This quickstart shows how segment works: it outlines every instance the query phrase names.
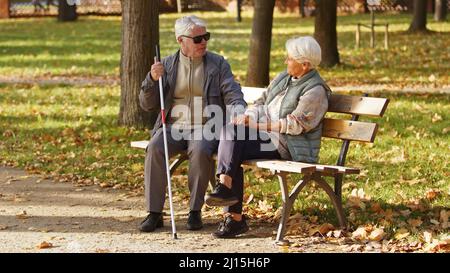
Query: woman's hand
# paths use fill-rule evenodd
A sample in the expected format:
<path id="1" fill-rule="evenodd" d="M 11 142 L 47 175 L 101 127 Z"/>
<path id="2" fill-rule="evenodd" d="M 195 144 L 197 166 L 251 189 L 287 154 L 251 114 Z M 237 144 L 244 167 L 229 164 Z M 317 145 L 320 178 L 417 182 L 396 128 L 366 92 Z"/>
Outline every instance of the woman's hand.
<path id="1" fill-rule="evenodd" d="M 239 115 L 231 119 L 230 123 L 236 125 L 241 125 L 248 126 L 250 120 L 250 116 L 248 115 L 242 114 L 244 115 Z"/>

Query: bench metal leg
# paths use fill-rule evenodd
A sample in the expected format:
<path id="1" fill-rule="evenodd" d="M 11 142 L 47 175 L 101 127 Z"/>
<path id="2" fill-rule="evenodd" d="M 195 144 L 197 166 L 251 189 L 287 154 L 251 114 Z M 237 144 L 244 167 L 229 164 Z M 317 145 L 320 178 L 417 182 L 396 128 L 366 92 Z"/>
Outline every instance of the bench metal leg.
<path id="1" fill-rule="evenodd" d="M 210 183 L 211 191 L 213 191 L 216 185 L 216 165 L 214 160 L 214 165 L 212 169 L 211 168 L 210 179 Z"/>
<path id="2" fill-rule="evenodd" d="M 333 178 L 335 178 L 335 182 L 334 191 L 337 197 L 341 199 L 342 193 L 342 186 L 343 176 L 342 174 L 338 174 Z"/>
<path id="3" fill-rule="evenodd" d="M 313 176 L 313 180 L 325 191 L 331 200 L 336 211 L 338 219 L 340 226 L 343 230 L 347 228 L 347 224 L 345 215 L 342 204 L 341 198 L 335 193 L 331 187 L 320 175 L 317 174 Z"/>
<path id="4" fill-rule="evenodd" d="M 283 239 L 286 232 L 287 221 L 288 221 L 293 205 L 299 193 L 304 187 L 308 183 L 311 181 L 311 177 L 309 175 L 305 175 L 303 179 L 298 182 L 294 187 L 289 195 L 288 187 L 286 179 L 287 173 L 282 172 L 277 175 L 279 180 L 280 187 L 282 195 L 282 200 L 283 204 L 282 209 L 282 216 L 279 225 L 276 240 L 276 242 L 281 243 L 288 243 L 288 240 Z"/>
<path id="5" fill-rule="evenodd" d="M 173 174 L 178 167 L 186 160 L 188 160 L 188 155 L 186 154 L 180 154 L 180 156 L 173 161 L 170 166 L 170 175 L 174 175 Z M 210 185 L 212 191 L 214 189 L 216 185 L 215 172 L 215 168 L 212 168 L 210 175 Z"/>
<path id="6" fill-rule="evenodd" d="M 170 175 L 173 175 L 174 171 L 186 160 L 188 159 L 188 156 L 184 154 L 182 154 L 172 162 L 169 169 L 170 169 Z"/>

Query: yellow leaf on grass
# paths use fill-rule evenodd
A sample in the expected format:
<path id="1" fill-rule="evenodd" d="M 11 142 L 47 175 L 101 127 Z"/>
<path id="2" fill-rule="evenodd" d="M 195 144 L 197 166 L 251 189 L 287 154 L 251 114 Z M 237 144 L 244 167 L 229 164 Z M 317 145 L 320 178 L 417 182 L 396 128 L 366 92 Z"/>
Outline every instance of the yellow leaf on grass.
<path id="1" fill-rule="evenodd" d="M 438 114 L 436 112 L 432 118 L 432 123 L 434 123 L 442 120 L 442 117 Z"/>
<path id="2" fill-rule="evenodd" d="M 261 199 L 258 203 L 258 207 L 263 211 L 272 211 L 273 209 L 272 205 L 267 202 L 267 200 L 261 201 Z"/>
<path id="3" fill-rule="evenodd" d="M 136 163 L 134 164 L 132 164 L 131 167 L 132 171 L 135 172 L 143 171 L 143 164 L 139 163 L 140 164 Z"/>
<path id="4" fill-rule="evenodd" d="M 397 240 L 401 240 L 401 239 L 405 238 L 410 235 L 410 234 L 407 229 L 403 228 L 402 228 L 398 230 L 394 236 L 395 239 Z"/>
<path id="5" fill-rule="evenodd" d="M 385 234 L 384 230 L 381 228 L 376 228 L 371 232 L 369 236 L 369 240 L 374 241 L 380 241 L 384 238 Z"/>

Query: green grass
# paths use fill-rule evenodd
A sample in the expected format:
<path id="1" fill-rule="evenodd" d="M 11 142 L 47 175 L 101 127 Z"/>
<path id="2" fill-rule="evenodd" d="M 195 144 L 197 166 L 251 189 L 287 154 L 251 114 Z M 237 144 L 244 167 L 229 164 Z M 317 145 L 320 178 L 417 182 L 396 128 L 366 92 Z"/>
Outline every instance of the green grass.
<path id="1" fill-rule="evenodd" d="M 121 34 L 120 17 L 79 17 L 76 23 L 58 23 L 55 18 L 0 20 L 0 75 L 5 76 L 99 76 L 118 77 L 119 71 Z M 376 48 L 372 49 L 368 47 L 369 39 L 368 32 L 363 33 L 362 49 L 355 49 L 354 39 L 357 22 L 369 23 L 369 15 L 338 16 L 338 44 L 342 65 L 333 69 L 322 70 L 323 76 L 333 85 L 371 83 L 385 83 L 401 85 L 429 84 L 429 76 L 434 75 L 437 85 L 448 85 L 450 80 L 447 72 L 450 68 L 450 52 L 447 50 L 450 38 L 450 26 L 449 22 L 437 23 L 430 16 L 428 27 L 437 33 L 429 35 L 409 35 L 404 33 L 408 28 L 412 16 L 407 14 L 383 15 L 379 14 L 376 18 L 377 22 L 389 22 L 391 47 L 388 51 L 383 49 L 383 35 L 380 31 L 376 37 Z M 248 57 L 249 38 L 251 33 L 251 13 L 244 13 L 243 23 L 236 23 L 233 13 L 198 13 L 208 21 L 209 30 L 213 33 L 209 46 L 209 50 L 221 53 L 227 57 L 238 80 L 245 82 Z M 301 35 L 312 35 L 314 28 L 314 18 L 301 19 L 295 14 L 285 14 L 275 13 L 272 46 L 271 78 L 284 69 L 285 41 L 289 38 Z M 177 47 L 173 32 L 173 24 L 178 14 L 162 14 L 160 18 L 160 31 L 162 52 L 163 56 L 172 53 Z"/>
<path id="2" fill-rule="evenodd" d="M 24 168 L 32 172 L 54 175 L 64 178 L 90 184 L 94 182 L 142 189 L 144 152 L 142 151 L 129 148 L 129 141 L 148 139 L 148 132 L 119 127 L 116 123 L 120 92 L 120 88 L 24 85 L 0 85 L 0 163 Z M 350 225 L 354 228 L 362 224 L 380 224 L 384 217 L 370 211 L 370 206 L 377 202 L 384 210 L 391 209 L 397 213 L 415 202 L 420 205 L 421 210 L 412 210 L 412 215 L 423 220 L 421 231 L 436 228 L 429 220 L 438 218 L 439 211 L 450 207 L 449 155 L 450 98 L 446 95 L 407 95 L 380 93 L 374 95 L 391 98 L 391 102 L 384 117 L 376 120 L 381 126 L 374 144 L 351 143 L 346 165 L 363 168 L 362 174 L 345 176 L 343 196 L 346 201 L 353 188 L 364 190 L 371 199 L 366 209 L 345 208 L 347 215 L 352 215 Z M 281 204 L 278 182 L 267 173 L 257 174 L 253 170 L 245 173 L 247 183 L 246 196 L 255 195 L 250 207 L 257 208 L 259 200 L 265 200 L 276 208 Z M 337 222 L 330 202 L 322 191 L 308 186 L 295 203 L 295 209 L 305 215 L 319 215 L 319 222 Z M 331 164 L 335 163 L 339 150 L 340 142 L 325 138 L 321 152 L 321 162 Z M 185 176 L 177 176 L 174 186 L 175 191 L 184 198 L 188 196 Z M 387 226 L 393 231 L 407 219 L 399 216 Z M 425 193 L 432 188 L 439 193 L 436 198 L 428 200 Z M 185 164 L 178 172 L 185 173 Z M 291 181 L 299 178 L 291 175 Z"/>

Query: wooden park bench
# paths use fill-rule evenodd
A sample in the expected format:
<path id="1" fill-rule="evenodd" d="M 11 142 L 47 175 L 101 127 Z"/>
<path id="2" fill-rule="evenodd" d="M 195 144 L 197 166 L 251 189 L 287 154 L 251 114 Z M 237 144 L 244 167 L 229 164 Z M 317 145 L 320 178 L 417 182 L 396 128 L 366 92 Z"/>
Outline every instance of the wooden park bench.
<path id="1" fill-rule="evenodd" d="M 282 197 L 282 214 L 278 229 L 276 240 L 282 243 L 286 230 L 286 225 L 295 200 L 302 189 L 309 183 L 314 182 L 325 191 L 331 200 L 336 211 L 340 227 L 344 229 L 347 227 L 347 223 L 342 204 L 342 183 L 344 175 L 361 173 L 359 169 L 350 167 L 345 167 L 346 156 L 349 148 L 350 141 L 374 142 L 378 126 L 376 123 L 358 121 L 359 116 L 382 117 L 387 107 L 389 100 L 384 98 L 376 98 L 364 96 L 355 96 L 336 94 L 333 93 L 330 98 L 328 112 L 341 113 L 351 115 L 350 119 L 344 119 L 324 118 L 323 137 L 333 138 L 342 140 L 342 144 L 339 157 L 337 161 L 336 165 L 330 165 L 314 164 L 282 160 L 250 160 L 243 163 L 245 165 L 254 166 L 271 171 L 278 176 Z M 241 87 L 244 94 L 244 99 L 250 104 L 260 96 L 265 89 L 263 88 Z M 294 187 L 289 191 L 287 180 L 287 175 L 290 173 L 301 174 L 302 179 L 296 183 Z M 181 154 L 172 163 L 170 167 L 171 174 L 184 161 L 188 158 L 186 154 Z M 150 141 L 136 141 L 131 143 L 132 147 L 145 149 Z M 324 179 L 324 177 L 330 177 L 334 178 L 334 190 Z M 214 184 L 214 177 L 210 180 Z"/>

